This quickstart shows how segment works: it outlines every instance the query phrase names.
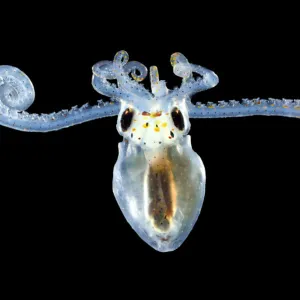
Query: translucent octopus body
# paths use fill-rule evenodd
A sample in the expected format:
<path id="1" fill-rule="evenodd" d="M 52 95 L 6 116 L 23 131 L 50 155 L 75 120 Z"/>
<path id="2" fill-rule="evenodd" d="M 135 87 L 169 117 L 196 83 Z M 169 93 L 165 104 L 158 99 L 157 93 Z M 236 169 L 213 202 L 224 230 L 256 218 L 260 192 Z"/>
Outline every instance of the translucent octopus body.
<path id="1" fill-rule="evenodd" d="M 300 100 L 291 100 L 261 99 L 233 101 L 192 105 L 191 96 L 196 93 L 214 87 L 218 82 L 218 76 L 213 72 L 200 66 L 191 64 L 182 54 L 176 53 L 171 56 L 171 63 L 175 74 L 183 79 L 180 88 L 169 90 L 164 81 L 159 80 L 157 67 L 150 67 L 151 93 L 138 83 L 147 76 L 147 68 L 139 62 L 128 62 L 128 54 L 124 51 L 119 51 L 113 61 L 102 61 L 94 65 L 92 82 L 93 86 L 98 92 L 111 98 L 111 102 L 98 101 L 98 105 L 92 106 L 86 105 L 50 114 L 30 114 L 24 111 L 34 102 L 34 89 L 28 77 L 18 69 L 10 66 L 0 66 L 0 124 L 18 130 L 40 132 L 57 130 L 98 118 L 118 115 L 117 130 L 124 139 L 119 145 L 119 156 L 113 171 L 113 193 L 127 221 L 142 239 L 156 250 L 163 252 L 175 250 L 182 244 L 192 229 L 200 213 L 205 193 L 205 170 L 200 157 L 192 149 L 191 138 L 188 134 L 190 127 L 189 118 L 212 118 L 260 115 L 272 116 L 300 117 Z M 117 80 L 117 85 L 112 84 L 110 80 Z M 194 78 L 194 73 L 199 74 L 198 78 Z"/>

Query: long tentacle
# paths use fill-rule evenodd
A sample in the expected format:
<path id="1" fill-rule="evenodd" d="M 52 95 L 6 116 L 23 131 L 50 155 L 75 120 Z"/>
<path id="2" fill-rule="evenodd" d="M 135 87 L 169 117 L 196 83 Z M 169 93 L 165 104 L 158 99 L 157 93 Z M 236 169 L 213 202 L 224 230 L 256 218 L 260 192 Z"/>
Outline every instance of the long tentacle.
<path id="1" fill-rule="evenodd" d="M 0 103 L 0 125 L 23 131 L 38 132 L 46 132 L 58 130 L 89 121 L 105 117 L 118 115 L 120 108 L 120 104 L 116 102 L 104 102 L 99 99 L 98 105 L 90 106 L 86 104 L 79 108 L 76 106 L 69 110 L 61 110 L 60 112 L 48 114 L 30 114 L 25 111 L 18 111 L 5 106 Z"/>
<path id="2" fill-rule="evenodd" d="M 23 131 L 44 132 L 57 130 L 99 118 L 118 115 L 120 108 L 120 104 L 116 102 L 104 102 L 101 100 L 98 101 L 98 105 L 90 106 L 86 104 L 79 108 L 74 106 L 71 110 L 63 110 L 57 113 L 45 114 L 31 114 L 25 111 L 33 103 L 35 94 L 33 85 L 28 77 L 23 72 L 16 68 L 9 66 L 0 66 L 0 125 Z"/>
<path id="3" fill-rule="evenodd" d="M 259 99 L 248 100 L 250 99 L 243 99 L 241 102 L 233 100 L 227 101 L 219 101 L 217 104 L 210 102 L 203 104 L 199 102 L 195 105 L 190 102 L 188 103 L 189 107 L 189 118 L 215 118 L 238 117 L 242 117 L 259 115 L 266 116 L 274 116 L 293 117 L 300 118 L 300 100 L 292 100 L 286 99 L 280 100 L 271 98 L 267 100 L 257 98 Z"/>

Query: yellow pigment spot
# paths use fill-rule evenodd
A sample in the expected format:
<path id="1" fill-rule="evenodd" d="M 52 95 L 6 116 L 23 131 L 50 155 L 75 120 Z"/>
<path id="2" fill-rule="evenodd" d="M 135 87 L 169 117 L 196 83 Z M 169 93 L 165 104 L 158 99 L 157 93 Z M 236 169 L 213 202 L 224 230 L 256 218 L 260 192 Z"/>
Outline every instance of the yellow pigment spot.
<path id="1" fill-rule="evenodd" d="M 155 126 L 154 131 L 159 132 L 160 130 L 160 128 L 158 127 L 156 127 Z"/>
<path id="2" fill-rule="evenodd" d="M 167 128 L 167 123 L 165 121 L 164 124 L 163 122 L 161 126 L 165 128 L 166 126 Z"/>
<path id="3" fill-rule="evenodd" d="M 289 106 L 285 105 L 281 106 L 284 108 L 289 108 Z"/>
<path id="4" fill-rule="evenodd" d="M 148 120 L 149 117 L 147 116 L 143 116 L 144 121 L 145 120 Z"/>
<path id="5" fill-rule="evenodd" d="M 172 55 L 170 61 L 172 66 L 174 66 L 176 63 L 177 58 L 179 55 L 179 53 L 177 52 L 173 54 Z"/>
<path id="6" fill-rule="evenodd" d="M 162 112 L 160 111 L 158 111 L 154 113 L 152 112 L 150 115 L 150 117 L 154 118 L 157 117 L 161 116 Z"/>
<path id="7" fill-rule="evenodd" d="M 297 107 L 294 107 L 295 110 L 300 110 L 300 106 L 295 106 Z"/>
<path id="8" fill-rule="evenodd" d="M 210 106 L 206 106 L 211 109 L 216 108 L 212 105 L 208 105 Z"/>
<path id="9" fill-rule="evenodd" d="M 149 127 L 149 123 L 147 123 L 143 124 L 144 129 L 145 128 L 148 128 Z"/>
<path id="10" fill-rule="evenodd" d="M 135 130 L 136 132 L 136 128 L 132 128 L 133 133 Z"/>
<path id="11" fill-rule="evenodd" d="M 138 78 L 140 77 L 137 77 L 133 72 L 131 75 L 135 81 L 139 82 L 144 80 L 144 78 L 142 77 Z"/>

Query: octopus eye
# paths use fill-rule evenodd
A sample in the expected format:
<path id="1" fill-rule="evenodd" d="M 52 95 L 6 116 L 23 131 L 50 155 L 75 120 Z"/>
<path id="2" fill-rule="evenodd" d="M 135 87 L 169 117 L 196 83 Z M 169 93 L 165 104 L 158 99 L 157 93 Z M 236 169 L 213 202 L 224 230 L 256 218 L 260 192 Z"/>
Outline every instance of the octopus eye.
<path id="1" fill-rule="evenodd" d="M 174 123 L 174 124 L 179 130 L 183 130 L 184 128 L 184 119 L 182 114 L 180 110 L 177 107 L 173 108 L 173 109 L 171 113 L 172 119 Z"/>
<path id="2" fill-rule="evenodd" d="M 131 108 L 127 108 L 123 113 L 121 119 L 121 127 L 123 132 L 127 131 L 127 130 L 130 126 L 131 125 L 134 114 L 133 110 Z"/>

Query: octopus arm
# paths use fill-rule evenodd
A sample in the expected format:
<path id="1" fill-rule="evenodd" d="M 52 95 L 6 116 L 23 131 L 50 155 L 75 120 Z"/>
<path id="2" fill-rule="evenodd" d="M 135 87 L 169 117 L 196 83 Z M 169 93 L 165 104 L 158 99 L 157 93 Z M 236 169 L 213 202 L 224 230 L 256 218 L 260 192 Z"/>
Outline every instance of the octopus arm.
<path id="1" fill-rule="evenodd" d="M 241 102 L 233 100 L 225 101 L 220 101 L 216 104 L 217 103 L 208 102 L 207 104 L 197 103 L 196 104 L 188 103 L 189 109 L 189 118 L 218 118 L 235 117 L 258 116 L 276 116 L 291 117 L 300 118 L 300 100 L 293 100 L 285 99 L 281 100 L 275 99 L 261 99 L 256 99 L 251 100 L 247 99 L 243 99 Z"/>
<path id="2" fill-rule="evenodd" d="M 97 105 L 91 106 L 86 104 L 79 108 L 75 107 L 69 110 L 62 110 L 56 113 L 46 114 L 31 114 L 26 111 L 31 105 L 34 102 L 35 94 L 34 88 L 29 78 L 20 70 L 11 66 L 0 66 L 0 125 L 23 131 L 40 132 L 45 132 L 57 130 L 96 119 L 105 117 L 118 115 L 120 108 L 120 104 L 117 102 L 104 102 L 100 99 Z"/>
<path id="3" fill-rule="evenodd" d="M 116 102 L 105 102 L 101 101 L 98 101 L 98 105 L 90 106 L 86 104 L 81 107 L 74 107 L 69 110 L 62 110 L 56 113 L 46 114 L 30 114 L 25 111 L 18 111 L 0 104 L 0 125 L 22 131 L 37 132 L 46 132 L 58 130 L 89 121 L 110 116 L 114 116 L 118 115 L 120 108 L 120 104 Z"/>

